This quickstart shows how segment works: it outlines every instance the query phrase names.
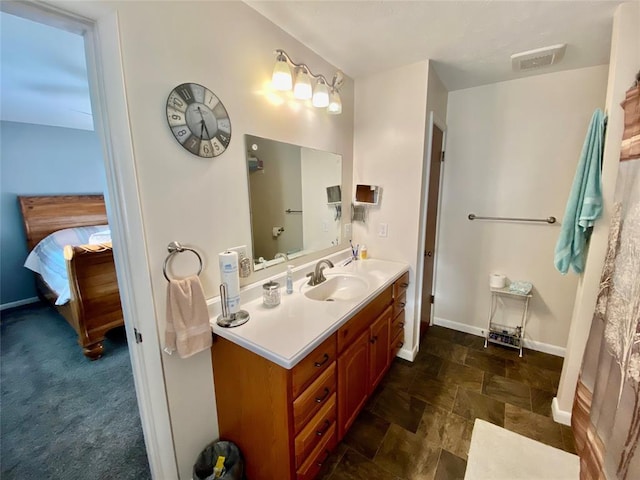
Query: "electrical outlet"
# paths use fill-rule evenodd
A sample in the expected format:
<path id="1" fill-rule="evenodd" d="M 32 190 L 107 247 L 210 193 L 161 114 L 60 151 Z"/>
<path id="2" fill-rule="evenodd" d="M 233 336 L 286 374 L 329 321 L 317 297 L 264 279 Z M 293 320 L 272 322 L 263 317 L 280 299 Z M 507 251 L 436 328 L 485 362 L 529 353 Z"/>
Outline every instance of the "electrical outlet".
<path id="1" fill-rule="evenodd" d="M 328 232 L 329 230 L 328 223 L 327 221 L 323 221 L 322 224 L 322 231 L 324 232 Z"/>
<path id="2" fill-rule="evenodd" d="M 386 223 L 380 223 L 378 229 L 378 236 L 381 237 L 387 237 L 388 235 L 388 224 Z"/>
<path id="3" fill-rule="evenodd" d="M 351 237 L 351 224 L 349 223 L 345 224 L 344 223 L 343 231 L 344 235 L 342 236 L 346 239 L 350 239 Z"/>
<path id="4" fill-rule="evenodd" d="M 239 260 L 243 258 L 244 257 L 248 257 L 248 252 L 247 247 L 246 245 L 243 245 L 239 246 L 228 248 L 229 251 L 234 251 L 238 254 L 238 258 Z"/>

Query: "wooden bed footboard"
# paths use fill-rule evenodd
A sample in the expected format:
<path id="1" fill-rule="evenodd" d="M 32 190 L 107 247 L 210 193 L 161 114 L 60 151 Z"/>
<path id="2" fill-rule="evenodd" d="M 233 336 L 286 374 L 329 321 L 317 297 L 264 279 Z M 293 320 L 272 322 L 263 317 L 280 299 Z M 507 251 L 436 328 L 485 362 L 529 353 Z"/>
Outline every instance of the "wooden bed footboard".
<path id="1" fill-rule="evenodd" d="M 64 305 L 56 307 L 78 334 L 78 342 L 83 348 L 85 356 L 93 360 L 102 356 L 104 335 L 109 330 L 124 324 L 111 245 L 99 245 L 67 246 L 64 251 L 70 283 L 71 301 Z M 23 218 L 28 249 L 32 249 L 46 236 L 61 229 L 94 225 L 104 225 L 108 223 L 103 195 L 97 194 L 78 195 L 17 196 Z M 53 304 L 57 297 L 42 278 L 36 274 L 37 287 L 41 297 Z"/>
<path id="2" fill-rule="evenodd" d="M 78 334 L 78 343 L 82 346 L 85 356 L 93 360 L 103 355 L 103 340 L 107 331 L 118 326 L 124 325 L 121 304 L 112 251 L 110 245 L 91 245 L 73 246 L 67 245 L 64 251 L 71 292 L 71 299 L 70 303 L 71 317 L 70 322 Z"/>

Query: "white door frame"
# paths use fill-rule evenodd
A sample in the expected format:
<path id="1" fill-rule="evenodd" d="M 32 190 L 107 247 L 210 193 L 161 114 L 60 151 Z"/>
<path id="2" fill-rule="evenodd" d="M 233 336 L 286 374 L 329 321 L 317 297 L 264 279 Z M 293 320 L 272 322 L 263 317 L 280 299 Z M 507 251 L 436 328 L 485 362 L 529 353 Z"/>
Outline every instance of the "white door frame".
<path id="1" fill-rule="evenodd" d="M 5 12 L 84 35 L 87 65 L 95 129 L 101 141 L 105 165 L 107 189 L 105 195 L 114 248 L 114 257 L 137 398 L 152 478 L 165 479 L 178 478 L 178 473 L 162 365 L 160 342 L 152 291 L 137 179 L 124 80 L 117 13 L 113 11 L 97 11 L 93 18 L 44 3 L 3 1 L 0 7 Z M 143 335 L 143 342 L 138 344 L 135 339 L 134 328 Z M 64 5 L 73 8 L 72 4 Z"/>
<path id="2" fill-rule="evenodd" d="M 446 151 L 446 139 L 447 129 L 446 124 L 439 119 L 432 110 L 429 114 L 427 128 L 427 148 L 425 152 L 421 193 L 420 221 L 418 257 L 416 264 L 416 289 L 415 293 L 416 325 L 414 329 L 414 343 L 419 349 L 421 313 L 423 307 L 422 302 L 422 298 L 424 263 L 424 253 L 426 241 L 426 227 L 429 186 L 433 135 L 433 126 L 435 125 L 443 131 L 442 151 Z M 435 287 L 437 263 L 438 242 L 441 218 L 441 208 L 442 192 L 444 173 L 444 161 L 441 166 L 438 205 L 438 213 L 436 229 L 436 239 L 434 253 L 434 257 L 433 286 Z M 427 307 L 432 309 L 432 303 Z M 433 322 L 433 314 L 431 318 Z"/>

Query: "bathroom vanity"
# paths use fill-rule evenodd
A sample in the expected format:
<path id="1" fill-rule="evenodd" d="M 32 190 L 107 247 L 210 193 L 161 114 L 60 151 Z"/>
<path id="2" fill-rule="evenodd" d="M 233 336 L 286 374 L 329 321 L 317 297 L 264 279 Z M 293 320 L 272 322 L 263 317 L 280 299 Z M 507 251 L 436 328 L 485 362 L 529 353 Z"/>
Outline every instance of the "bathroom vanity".
<path id="1" fill-rule="evenodd" d="M 323 284 L 308 288 L 303 280 L 296 282 L 294 294 L 285 296 L 280 307 L 265 309 L 258 299 L 242 305 L 253 318 L 246 324 L 235 329 L 212 328 L 217 335 L 212 348 L 212 355 L 220 435 L 221 439 L 234 441 L 245 455 L 247 477 L 253 480 L 294 479 L 304 480 L 314 478 L 334 447 L 343 437 L 384 375 L 404 341 L 404 307 L 409 275 L 405 264 L 366 259 L 327 273 L 327 282 L 362 284 L 367 288 L 334 290 L 335 298 L 330 295 L 331 283 L 321 291 Z"/>

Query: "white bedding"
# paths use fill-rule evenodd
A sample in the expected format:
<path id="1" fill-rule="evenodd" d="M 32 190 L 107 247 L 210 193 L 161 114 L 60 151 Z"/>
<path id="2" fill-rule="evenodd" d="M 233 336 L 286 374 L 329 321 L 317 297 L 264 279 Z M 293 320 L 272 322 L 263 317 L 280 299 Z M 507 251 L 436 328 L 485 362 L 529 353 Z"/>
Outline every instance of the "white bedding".
<path id="1" fill-rule="evenodd" d="M 70 301 L 70 289 L 64 257 L 64 246 L 69 245 L 98 244 L 111 242 L 110 230 L 108 224 L 95 226 L 79 227 L 60 230 L 49 235 L 39 242 L 29 254 L 25 262 L 25 267 L 41 275 L 45 281 L 57 295 L 56 305 L 62 305 Z"/>

